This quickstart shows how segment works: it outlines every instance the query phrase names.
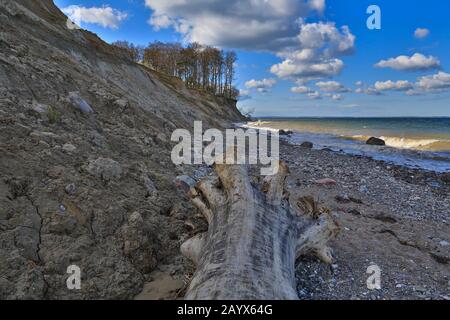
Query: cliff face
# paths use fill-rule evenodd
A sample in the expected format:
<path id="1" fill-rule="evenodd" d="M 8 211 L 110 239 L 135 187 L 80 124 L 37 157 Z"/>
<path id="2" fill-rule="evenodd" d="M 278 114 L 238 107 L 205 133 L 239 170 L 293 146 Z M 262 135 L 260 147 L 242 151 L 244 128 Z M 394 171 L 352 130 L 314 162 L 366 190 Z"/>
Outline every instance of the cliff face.
<path id="1" fill-rule="evenodd" d="M 0 4 L 0 272 L 0 298 L 120 298 L 131 298 L 140 292 L 149 274 L 158 264 L 183 263 L 178 251 L 179 243 L 189 235 L 184 223 L 191 215 L 191 209 L 173 188 L 173 179 L 191 168 L 175 167 L 170 160 L 170 135 L 176 128 L 191 128 L 195 120 L 203 120 L 205 127 L 220 128 L 243 119 L 233 101 L 186 89 L 181 81 L 161 75 L 134 63 L 93 34 L 86 31 L 67 28 L 67 19 L 51 1 L 17 0 L 2 0 Z M 71 264 L 81 268 L 82 283 L 81 290 L 67 290 L 67 269 Z"/>

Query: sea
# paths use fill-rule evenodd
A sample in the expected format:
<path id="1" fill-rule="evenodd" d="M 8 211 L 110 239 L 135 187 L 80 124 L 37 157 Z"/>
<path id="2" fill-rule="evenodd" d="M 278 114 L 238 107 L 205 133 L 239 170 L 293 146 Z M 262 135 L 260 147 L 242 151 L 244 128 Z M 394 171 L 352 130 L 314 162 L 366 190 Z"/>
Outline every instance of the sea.
<path id="1" fill-rule="evenodd" d="M 300 144 L 306 141 L 312 142 L 317 150 L 327 148 L 334 151 L 354 155 L 365 156 L 397 165 L 437 172 L 450 172 L 450 118 L 445 117 L 441 118 L 262 118 L 242 125 L 243 127 L 273 130 L 287 130 L 294 133 L 284 139 L 294 144 Z M 386 143 L 385 147 L 367 145 L 366 141 L 371 137 L 382 138 Z"/>

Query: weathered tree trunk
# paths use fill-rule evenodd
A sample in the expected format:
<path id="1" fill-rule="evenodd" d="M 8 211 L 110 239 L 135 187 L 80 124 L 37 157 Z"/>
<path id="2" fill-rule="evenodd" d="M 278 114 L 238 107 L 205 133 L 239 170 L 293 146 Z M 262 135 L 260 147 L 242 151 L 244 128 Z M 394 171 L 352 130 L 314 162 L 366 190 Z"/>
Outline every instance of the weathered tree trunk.
<path id="1" fill-rule="evenodd" d="M 252 185 L 245 166 L 229 165 L 214 165 L 218 177 L 210 177 L 200 182 L 190 191 L 193 203 L 199 208 L 209 224 L 208 232 L 198 235 L 184 243 L 181 248 L 182 253 L 196 263 L 197 268 L 186 294 L 185 299 L 202 300 L 216 299 L 233 300 L 298 299 L 295 277 L 295 264 L 298 257 L 308 253 L 314 254 L 326 263 L 332 263 L 331 249 L 326 245 L 328 241 L 336 236 L 339 228 L 329 213 L 318 208 L 312 199 L 305 198 L 291 203 L 284 189 L 284 185 L 288 172 L 287 166 L 280 162 L 280 169 L 277 175 L 266 177 L 260 190 Z"/>

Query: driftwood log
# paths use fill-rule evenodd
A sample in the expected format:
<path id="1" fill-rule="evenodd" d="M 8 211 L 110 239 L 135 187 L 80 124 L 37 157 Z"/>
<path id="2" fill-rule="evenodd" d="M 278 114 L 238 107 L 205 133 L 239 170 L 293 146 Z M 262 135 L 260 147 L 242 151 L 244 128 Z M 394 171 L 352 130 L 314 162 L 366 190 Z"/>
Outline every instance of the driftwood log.
<path id="1" fill-rule="evenodd" d="M 333 259 L 331 249 L 326 244 L 338 234 L 338 225 L 327 210 L 318 208 L 314 200 L 308 197 L 291 202 L 285 188 L 285 181 L 289 173 L 288 167 L 282 162 L 277 175 L 265 177 L 261 187 L 252 186 L 246 166 L 232 165 L 215 165 L 214 169 L 218 176 L 205 178 L 189 191 L 193 203 L 201 212 L 209 224 L 207 233 L 199 234 L 184 243 L 181 248 L 182 253 L 196 264 L 197 269 L 187 290 L 185 300 L 298 300 L 295 276 L 295 265 L 298 258 L 306 254 L 313 254 L 326 263 L 332 263 Z"/>

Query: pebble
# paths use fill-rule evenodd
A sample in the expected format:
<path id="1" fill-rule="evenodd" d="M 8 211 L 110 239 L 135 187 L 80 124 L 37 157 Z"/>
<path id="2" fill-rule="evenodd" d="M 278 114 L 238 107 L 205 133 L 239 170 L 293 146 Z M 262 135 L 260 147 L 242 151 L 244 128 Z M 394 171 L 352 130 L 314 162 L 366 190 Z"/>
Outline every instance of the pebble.
<path id="1" fill-rule="evenodd" d="M 77 149 L 74 145 L 70 144 L 64 144 L 62 148 L 63 151 L 67 153 L 71 153 L 75 151 Z"/>
<path id="2" fill-rule="evenodd" d="M 188 192 L 190 189 L 191 188 L 195 186 L 196 182 L 194 179 L 186 175 L 182 175 L 175 178 L 175 182 L 174 180 L 176 186 L 186 192 Z"/>
<path id="3" fill-rule="evenodd" d="M 450 243 L 444 240 L 439 242 L 440 246 L 446 247 L 450 245 Z"/>
<path id="4" fill-rule="evenodd" d="M 332 179 L 326 178 L 327 179 L 322 179 L 314 181 L 315 184 L 327 186 L 334 185 L 338 184 L 337 183 L 336 181 Z"/>
<path id="5" fill-rule="evenodd" d="M 65 192 L 70 195 L 74 194 L 76 191 L 76 185 L 73 183 L 69 184 L 65 187 Z"/>
<path id="6" fill-rule="evenodd" d="M 61 213 L 66 213 L 67 209 L 65 205 L 64 204 L 60 204 L 59 207 L 60 214 Z"/>
<path id="7" fill-rule="evenodd" d="M 368 188 L 365 186 L 360 186 L 359 188 L 359 192 L 364 193 L 368 193 Z"/>

